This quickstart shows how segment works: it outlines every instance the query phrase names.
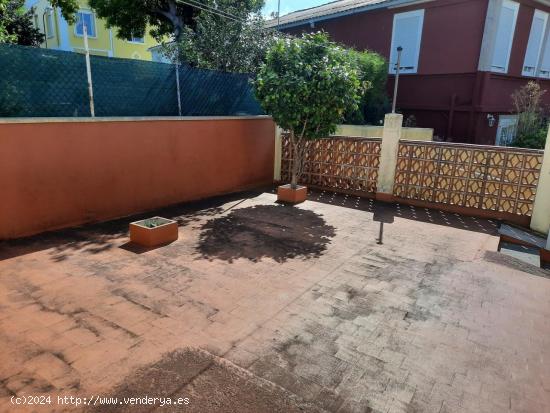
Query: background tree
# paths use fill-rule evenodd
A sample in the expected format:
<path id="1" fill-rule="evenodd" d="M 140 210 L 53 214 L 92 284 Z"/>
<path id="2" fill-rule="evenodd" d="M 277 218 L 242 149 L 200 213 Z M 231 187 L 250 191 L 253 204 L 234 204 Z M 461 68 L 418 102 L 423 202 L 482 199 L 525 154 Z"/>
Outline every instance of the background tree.
<path id="1" fill-rule="evenodd" d="M 544 149 L 546 140 L 548 125 L 546 112 L 542 104 L 542 99 L 546 91 L 541 88 L 540 84 L 531 80 L 528 84 L 515 91 L 512 96 L 515 111 L 518 115 L 518 121 L 515 140 L 513 142 L 514 146 L 537 149 Z"/>
<path id="2" fill-rule="evenodd" d="M 264 20 L 256 3 L 252 10 L 240 10 L 240 19 L 236 20 L 226 18 L 210 13 L 202 13 L 197 17 L 195 30 L 188 28 L 179 42 L 169 43 L 163 47 L 163 53 L 169 60 L 183 62 L 194 67 L 232 72 L 247 73 L 255 73 L 259 68 L 269 48 L 278 37 L 277 32 L 264 29 Z"/>
<path id="3" fill-rule="evenodd" d="M 13 43 L 15 38 L 16 37 L 12 34 L 7 33 L 6 24 L 5 20 L 2 17 L 0 20 L 0 43 Z M 7 5 L 7 0 L 0 0 L 0 15 L 4 16 Z"/>
<path id="4" fill-rule="evenodd" d="M 9 43 L 30 46 L 34 46 L 38 47 L 44 40 L 44 35 L 38 29 L 34 27 L 32 19 L 33 17 L 33 9 L 25 10 L 24 5 L 24 0 L 0 0 L 0 43 Z"/>
<path id="5" fill-rule="evenodd" d="M 356 111 L 345 113 L 344 123 L 355 124 L 361 125 L 366 124 L 379 124 L 391 107 L 386 89 L 387 77 L 387 62 L 382 56 L 377 53 L 370 51 L 359 52 L 351 49 L 350 52 L 356 61 L 360 72 L 360 80 L 365 84 L 370 86 L 363 96 Z"/>
<path id="6" fill-rule="evenodd" d="M 344 113 L 356 110 L 361 97 L 368 85 L 362 84 L 356 55 L 329 41 L 326 33 L 305 34 L 299 39 L 280 39 L 268 50 L 266 61 L 260 68 L 255 83 L 256 94 L 263 107 L 281 128 L 288 131 L 293 155 L 291 175 L 291 185 L 295 190 L 302 170 L 306 141 L 326 137 L 335 132 L 337 124 L 342 121 Z"/>
<path id="7" fill-rule="evenodd" d="M 144 35 L 148 27 L 152 28 L 150 34 L 158 41 L 162 42 L 168 38 L 179 41 L 188 29 L 194 32 L 196 28 L 196 18 L 207 11 L 202 10 L 205 6 L 225 10 L 229 4 L 232 10 L 248 10 L 261 9 L 264 0 L 187 0 L 183 2 L 179 0 L 89 0 L 89 4 L 95 11 L 100 18 L 105 19 L 108 27 L 116 27 L 118 31 L 117 36 L 123 39 L 127 39 L 133 36 L 140 37 Z M 60 7 L 63 15 L 68 21 L 74 22 L 74 16 L 79 7 L 77 0 L 51 0 L 52 5 Z"/>

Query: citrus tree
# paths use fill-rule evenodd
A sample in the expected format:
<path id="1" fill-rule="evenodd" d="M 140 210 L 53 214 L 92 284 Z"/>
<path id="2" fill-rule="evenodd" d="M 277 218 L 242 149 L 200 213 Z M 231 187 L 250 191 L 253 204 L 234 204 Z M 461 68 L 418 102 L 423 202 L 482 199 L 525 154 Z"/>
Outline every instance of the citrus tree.
<path id="1" fill-rule="evenodd" d="M 260 68 L 254 83 L 256 94 L 264 109 L 282 129 L 288 131 L 293 158 L 291 174 L 291 186 L 296 190 L 302 170 L 307 141 L 326 137 L 335 132 L 345 113 L 357 110 L 361 97 L 368 85 L 362 82 L 356 56 L 338 45 L 329 41 L 327 34 L 321 33 L 305 34 L 300 38 L 294 39 L 287 38 L 277 40 L 267 53 L 266 59 Z"/>

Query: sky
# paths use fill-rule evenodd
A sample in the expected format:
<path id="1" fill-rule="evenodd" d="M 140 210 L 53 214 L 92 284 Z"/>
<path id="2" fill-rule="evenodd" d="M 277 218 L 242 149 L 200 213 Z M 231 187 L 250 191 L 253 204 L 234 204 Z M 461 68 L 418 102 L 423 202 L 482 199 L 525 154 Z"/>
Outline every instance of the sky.
<path id="1" fill-rule="evenodd" d="M 328 3 L 333 0 L 281 0 L 281 16 L 297 10 L 313 7 Z M 263 12 L 264 15 L 267 16 L 273 11 L 277 11 L 278 5 L 278 0 L 266 0 Z"/>

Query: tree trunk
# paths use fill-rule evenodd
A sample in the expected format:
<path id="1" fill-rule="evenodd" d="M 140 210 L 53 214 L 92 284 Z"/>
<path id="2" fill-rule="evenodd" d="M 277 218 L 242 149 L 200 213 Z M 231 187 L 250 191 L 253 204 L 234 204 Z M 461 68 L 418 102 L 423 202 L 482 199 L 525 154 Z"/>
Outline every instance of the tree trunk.
<path id="1" fill-rule="evenodd" d="M 180 40 L 183 33 L 184 27 L 184 22 L 181 16 L 178 15 L 177 5 L 175 0 L 168 0 L 168 11 L 163 10 L 159 12 L 170 20 L 173 26 L 174 32 L 174 38 L 176 42 Z"/>
<path id="2" fill-rule="evenodd" d="M 302 161 L 301 156 L 301 152 L 299 149 L 299 140 L 297 141 L 295 136 L 294 131 L 290 131 L 290 137 L 293 155 L 292 157 L 293 161 L 292 160 L 291 183 L 291 189 L 297 189 L 298 185 L 299 174 L 300 166 Z"/>

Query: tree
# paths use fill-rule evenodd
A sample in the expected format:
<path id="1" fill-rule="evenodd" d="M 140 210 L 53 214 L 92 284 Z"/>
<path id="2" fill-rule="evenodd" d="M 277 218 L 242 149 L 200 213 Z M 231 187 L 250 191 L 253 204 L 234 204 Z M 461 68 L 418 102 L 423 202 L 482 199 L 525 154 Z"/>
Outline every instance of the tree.
<path id="1" fill-rule="evenodd" d="M 24 5 L 24 0 L 0 0 L 0 43 L 7 43 L 38 47 L 44 40 L 44 35 L 38 29 L 34 27 L 32 22 L 33 10 L 25 10 Z"/>
<path id="2" fill-rule="evenodd" d="M 512 95 L 515 111 L 518 115 L 518 121 L 516 133 L 516 138 L 513 143 L 515 146 L 538 149 L 544 149 L 547 132 L 547 126 L 546 115 L 542 103 L 542 99 L 546 91 L 541 88 L 540 84 L 534 81 L 530 81 L 524 86 L 515 91 Z"/>
<path id="3" fill-rule="evenodd" d="M 263 0 L 186 0 L 185 2 L 177 0 L 89 0 L 89 4 L 96 12 L 98 16 L 106 21 L 108 27 L 118 27 L 117 37 L 127 39 L 133 36 L 140 37 L 145 34 L 147 27 L 151 27 L 151 33 L 159 42 L 164 41 L 167 37 L 179 41 L 189 27 L 193 32 L 196 28 L 196 20 L 199 15 L 206 13 L 205 8 L 212 7 L 223 11 L 230 4 L 232 10 L 248 10 L 252 8 L 260 9 L 263 5 Z M 63 15 L 68 20 L 74 23 L 74 15 L 79 8 L 77 0 L 51 0 L 52 5 L 60 7 Z"/>
<path id="4" fill-rule="evenodd" d="M 300 39 L 282 39 L 277 41 L 267 54 L 266 61 L 261 67 L 254 83 L 257 96 L 266 112 L 270 114 L 278 125 L 288 132 L 293 156 L 291 176 L 291 187 L 296 190 L 302 168 L 307 141 L 326 137 L 335 132 L 337 124 L 341 122 L 345 112 L 356 110 L 362 94 L 368 86 L 361 83 L 359 69 L 354 54 L 329 41 L 326 33 L 304 34 Z"/>
<path id="5" fill-rule="evenodd" d="M 202 13 L 196 20 L 196 30 L 187 29 L 185 34 L 179 42 L 164 45 L 163 52 L 169 60 L 183 62 L 195 67 L 231 72 L 248 73 L 255 73 L 259 68 L 267 51 L 277 38 L 277 32 L 264 29 L 264 20 L 259 11 L 251 11 L 248 16 L 244 15 L 237 21 L 209 13 Z M 249 13 L 241 10 L 242 14 Z"/>
<path id="6" fill-rule="evenodd" d="M 6 27 L 6 23 L 4 19 L 2 19 L 4 18 L 0 19 L 0 43 L 13 43 L 15 39 L 15 37 L 13 34 L 9 34 Z M 0 0 L 0 16 L 4 16 L 6 10 L 7 4 L 7 0 Z"/>
<path id="7" fill-rule="evenodd" d="M 387 94 L 386 88 L 387 76 L 387 62 L 382 56 L 377 53 L 370 51 L 359 52 L 351 49 L 350 52 L 357 62 L 360 72 L 360 80 L 370 86 L 363 96 L 359 105 L 358 109 L 345 115 L 345 122 L 351 124 L 377 124 L 383 119 L 385 114 L 390 110 L 390 103 Z"/>

